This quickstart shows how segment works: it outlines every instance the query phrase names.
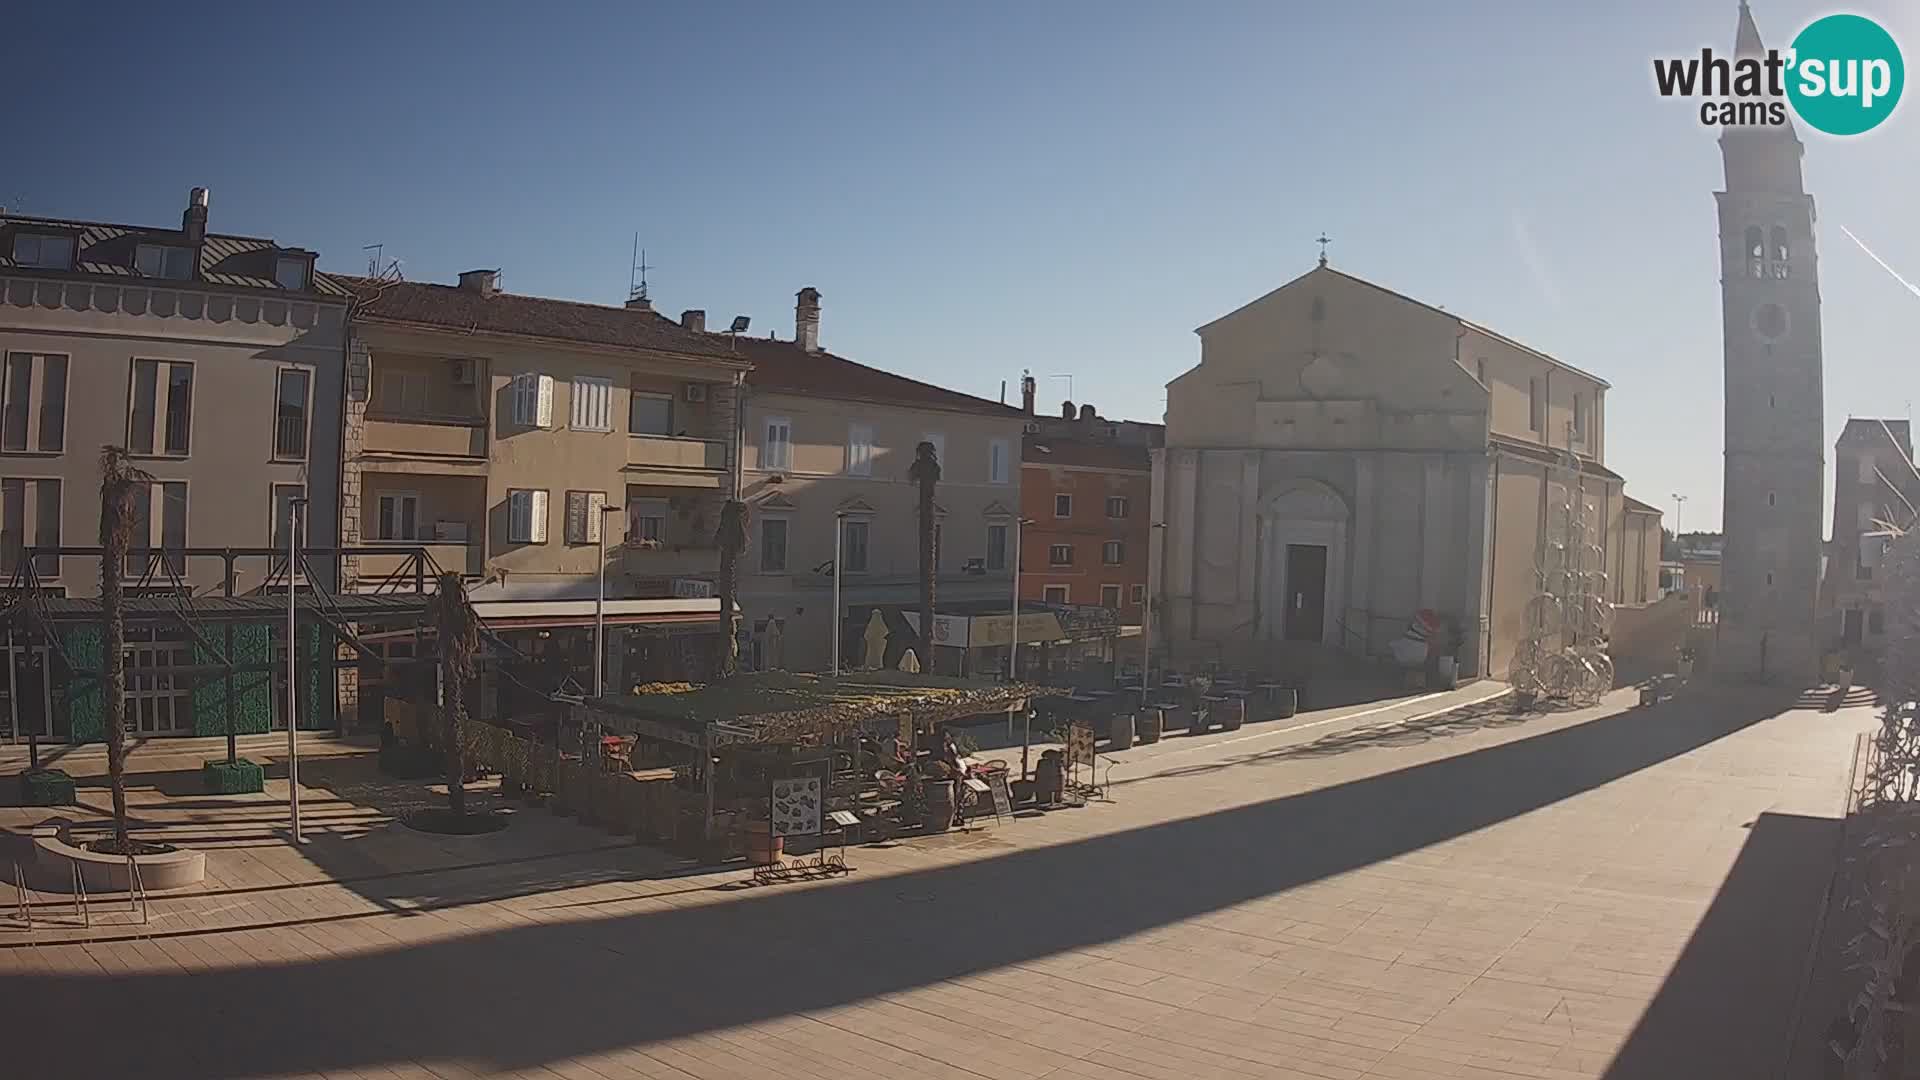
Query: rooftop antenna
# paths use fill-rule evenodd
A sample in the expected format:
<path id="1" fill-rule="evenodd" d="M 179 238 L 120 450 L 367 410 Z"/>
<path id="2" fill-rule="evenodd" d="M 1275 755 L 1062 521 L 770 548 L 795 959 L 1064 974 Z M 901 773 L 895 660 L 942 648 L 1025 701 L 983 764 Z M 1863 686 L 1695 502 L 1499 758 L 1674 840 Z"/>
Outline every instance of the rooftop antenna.
<path id="1" fill-rule="evenodd" d="M 375 243 L 363 246 L 362 250 L 368 253 L 368 277 L 379 277 L 382 267 L 383 244 Z"/>
<path id="2" fill-rule="evenodd" d="M 629 300 L 649 300 L 648 284 L 646 275 L 648 270 L 657 268 L 646 263 L 646 252 L 638 247 L 638 235 L 637 230 L 634 235 L 632 260 L 630 265 Z"/>

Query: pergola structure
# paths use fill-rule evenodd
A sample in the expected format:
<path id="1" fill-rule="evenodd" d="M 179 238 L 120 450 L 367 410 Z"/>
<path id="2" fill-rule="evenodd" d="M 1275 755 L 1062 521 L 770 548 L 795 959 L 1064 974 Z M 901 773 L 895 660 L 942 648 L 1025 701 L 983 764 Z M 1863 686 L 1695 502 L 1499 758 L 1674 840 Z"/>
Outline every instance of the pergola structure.
<path id="1" fill-rule="evenodd" d="M 1024 712 L 1033 698 L 1068 693 L 1058 688 L 886 670 L 857 672 L 836 677 L 776 671 L 746 674 L 704 685 L 678 684 L 657 687 L 657 692 L 586 699 L 577 708 L 583 727 L 643 737 L 696 751 L 703 755 L 704 829 L 711 836 L 715 815 L 714 758 L 721 749 L 778 746 L 818 746 L 883 720 L 912 724 L 916 732 L 947 721 L 986 714 Z"/>
<path id="2" fill-rule="evenodd" d="M 127 626 L 164 629 L 191 647 L 194 662 L 147 669 L 129 665 L 128 677 L 154 676 L 190 680 L 196 732 L 227 735 L 231 757 L 235 734 L 271 727 L 271 673 L 285 664 L 273 657 L 276 633 L 284 648 L 298 648 L 298 642 L 286 640 L 288 556 L 284 549 L 181 547 L 135 552 L 145 563 L 139 575 L 129 574 L 122 606 Z M 374 627 L 423 629 L 438 568 L 424 548 L 413 546 L 303 548 L 293 579 L 295 626 L 308 628 L 309 715 L 321 715 L 318 704 L 333 699 L 339 643 L 359 656 L 389 663 L 359 640 L 362 630 Z M 0 633 L 7 640 L 9 698 L 18 712 L 11 658 L 16 648 L 45 649 L 48 660 L 42 682 L 51 688 L 57 667 L 64 679 L 71 741 L 95 739 L 104 675 L 100 645 L 101 599 L 62 596 L 35 571 L 40 558 L 81 557 L 99 561 L 103 548 L 66 546 L 26 549 L 0 600 Z M 399 568 L 367 592 L 339 593 L 329 587 L 338 559 L 361 555 L 400 556 Z M 220 585 L 196 594 L 188 560 L 222 560 Z M 260 584 L 242 592 L 237 587 L 239 566 L 248 560 L 265 560 L 268 569 Z"/>

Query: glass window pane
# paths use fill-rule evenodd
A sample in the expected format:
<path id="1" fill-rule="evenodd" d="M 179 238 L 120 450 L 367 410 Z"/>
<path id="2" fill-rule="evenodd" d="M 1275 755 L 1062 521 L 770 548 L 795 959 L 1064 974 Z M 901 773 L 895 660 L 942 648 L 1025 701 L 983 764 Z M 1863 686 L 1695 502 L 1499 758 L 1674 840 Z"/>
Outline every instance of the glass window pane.
<path id="1" fill-rule="evenodd" d="M 169 366 L 165 449 L 167 453 L 183 455 L 189 453 L 193 370 L 191 365 L 175 363 Z"/>
<path id="2" fill-rule="evenodd" d="M 152 454 L 154 447 L 155 400 L 159 366 L 157 361 L 135 360 L 131 405 L 132 415 L 129 436 L 129 451 L 138 454 Z"/>
<path id="3" fill-rule="evenodd" d="M 35 482 L 37 498 L 34 545 L 45 548 L 57 548 L 61 541 L 62 483 L 56 479 L 40 479 Z M 36 562 L 36 571 L 41 577 L 52 578 L 59 576 L 60 558 L 56 555 L 44 555 Z"/>
<path id="4" fill-rule="evenodd" d="M 26 500 L 25 481 L 17 478 L 0 479 L 0 572 L 11 573 L 16 568 L 25 545 L 24 529 Z"/>
<path id="5" fill-rule="evenodd" d="M 61 355 L 49 355 L 41 357 L 42 371 L 41 382 L 43 395 L 40 407 L 40 427 L 37 445 L 41 451 L 56 452 L 62 450 L 64 441 L 64 420 L 67 392 L 68 357 Z"/>
<path id="6" fill-rule="evenodd" d="M 24 451 L 27 447 L 27 435 L 33 363 L 32 355 L 24 353 L 12 353 L 7 356 L 4 414 L 0 416 L 0 449 Z"/>
<path id="7" fill-rule="evenodd" d="M 630 401 L 630 433 L 637 434 L 668 435 L 672 433 L 672 402 L 670 398 L 634 393 Z"/>
<path id="8" fill-rule="evenodd" d="M 307 402 L 310 374 L 303 370 L 286 369 L 280 372 L 276 407 L 277 411 L 275 453 L 277 457 L 300 460 L 305 458 L 307 449 Z"/>
<path id="9" fill-rule="evenodd" d="M 160 276 L 163 266 L 163 253 L 159 247 L 151 245 L 140 245 L 136 251 L 135 265 L 139 273 L 148 276 Z"/>
<path id="10" fill-rule="evenodd" d="M 292 290 L 301 290 L 307 288 L 307 261 L 302 258 L 282 258 L 277 260 L 275 278 L 277 284 L 282 288 Z"/>

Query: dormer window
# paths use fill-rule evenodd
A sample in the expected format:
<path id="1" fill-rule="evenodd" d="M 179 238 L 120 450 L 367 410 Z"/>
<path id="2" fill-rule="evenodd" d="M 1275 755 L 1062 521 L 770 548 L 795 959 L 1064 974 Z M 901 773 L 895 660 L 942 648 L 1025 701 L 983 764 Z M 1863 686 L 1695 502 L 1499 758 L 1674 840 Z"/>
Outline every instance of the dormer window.
<path id="1" fill-rule="evenodd" d="M 193 249 L 168 245 L 152 244 L 141 244 L 136 248 L 135 269 L 144 276 L 177 280 L 190 280 L 193 275 Z"/>
<path id="2" fill-rule="evenodd" d="M 17 233 L 14 239 L 12 257 L 15 265 L 24 268 L 70 270 L 73 264 L 74 240 L 71 235 L 48 233 Z"/>
<path id="3" fill-rule="evenodd" d="M 274 279 L 280 288 L 299 291 L 308 289 L 310 281 L 311 262 L 307 257 L 298 255 L 281 255 L 276 259 Z"/>

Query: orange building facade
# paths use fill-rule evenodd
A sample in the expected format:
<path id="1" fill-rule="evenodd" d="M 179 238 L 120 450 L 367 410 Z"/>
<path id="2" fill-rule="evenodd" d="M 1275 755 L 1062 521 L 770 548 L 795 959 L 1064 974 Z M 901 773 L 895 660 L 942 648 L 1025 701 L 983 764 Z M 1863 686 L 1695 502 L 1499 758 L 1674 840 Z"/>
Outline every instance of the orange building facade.
<path id="1" fill-rule="evenodd" d="M 1053 438 L 1030 434 L 1024 443 L 1021 482 L 1021 597 L 1027 600 L 1108 607 L 1116 611 L 1122 624 L 1140 624 L 1148 578 L 1151 466 L 1147 447 Z"/>

